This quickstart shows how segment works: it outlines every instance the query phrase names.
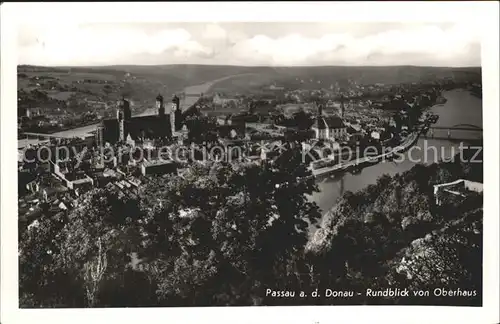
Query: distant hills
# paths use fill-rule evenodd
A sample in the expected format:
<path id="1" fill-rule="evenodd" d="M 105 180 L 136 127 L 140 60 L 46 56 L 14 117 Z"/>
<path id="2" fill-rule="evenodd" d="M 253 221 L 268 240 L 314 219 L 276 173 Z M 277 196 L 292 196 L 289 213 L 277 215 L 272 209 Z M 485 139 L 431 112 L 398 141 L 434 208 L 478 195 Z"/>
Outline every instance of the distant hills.
<path id="1" fill-rule="evenodd" d="M 481 82 L 481 67 L 462 67 L 458 68 L 450 67 L 393 66 L 305 66 L 289 67 L 251 66 L 207 65 L 160 65 L 148 66 L 124 65 L 93 67 L 40 67 L 21 65 L 19 70 L 26 69 L 51 72 L 96 73 L 102 73 L 120 76 L 127 72 L 137 76 L 156 78 L 169 78 L 173 82 L 177 81 L 183 85 L 192 85 L 233 75 L 246 74 L 260 74 L 267 79 L 275 79 L 275 82 L 290 82 L 297 78 L 307 81 L 311 79 L 322 84 L 327 84 L 333 82 L 341 82 L 347 79 L 354 80 L 363 84 L 381 83 L 390 84 L 412 82 L 419 82 L 437 78 L 474 79 Z"/>
<path id="2" fill-rule="evenodd" d="M 259 93 L 264 88 L 273 84 L 291 89 L 327 89 L 337 83 L 341 88 L 353 81 L 359 84 L 396 84 L 432 81 L 445 78 L 454 80 L 481 83 L 481 67 L 463 67 L 459 68 L 447 67 L 397 66 L 298 66 L 294 67 L 203 65 L 160 65 L 150 66 L 128 65 L 77 67 L 49 67 L 25 65 L 18 65 L 18 90 L 29 92 L 36 89 L 46 92 L 49 96 L 59 99 L 63 97 L 81 101 L 91 97 L 98 101 L 113 101 L 125 94 L 142 106 L 150 106 L 159 92 L 166 96 L 183 91 L 185 87 L 217 80 L 207 93 L 220 92 L 229 95 Z"/>

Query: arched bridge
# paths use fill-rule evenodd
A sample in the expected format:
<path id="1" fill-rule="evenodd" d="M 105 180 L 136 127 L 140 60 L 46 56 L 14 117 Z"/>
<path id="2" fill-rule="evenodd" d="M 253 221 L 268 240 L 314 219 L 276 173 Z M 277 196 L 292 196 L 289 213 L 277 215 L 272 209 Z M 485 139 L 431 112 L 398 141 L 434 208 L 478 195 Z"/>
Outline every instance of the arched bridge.
<path id="1" fill-rule="evenodd" d="M 432 129 L 436 129 L 455 130 L 476 131 L 481 131 L 483 130 L 482 127 L 476 125 L 470 124 L 456 124 L 458 125 L 450 126 L 431 126 L 428 128 Z"/>
<path id="2" fill-rule="evenodd" d="M 476 140 L 482 137 L 483 128 L 479 126 L 471 124 L 458 124 L 451 126 L 430 126 L 427 133 L 422 136 L 424 137 L 436 139 L 443 139 L 466 140 Z"/>

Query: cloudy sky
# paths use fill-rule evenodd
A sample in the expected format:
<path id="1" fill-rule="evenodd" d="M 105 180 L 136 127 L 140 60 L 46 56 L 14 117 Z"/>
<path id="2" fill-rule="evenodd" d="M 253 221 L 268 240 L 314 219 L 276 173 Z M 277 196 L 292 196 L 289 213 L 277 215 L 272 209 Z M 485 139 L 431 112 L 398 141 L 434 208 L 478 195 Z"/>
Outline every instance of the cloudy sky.
<path id="1" fill-rule="evenodd" d="M 480 42 L 478 29 L 469 23 L 412 23 L 408 24 L 392 23 L 265 23 L 154 23 L 72 24 L 67 21 L 63 24 L 37 25 L 22 24 L 18 29 L 18 52 L 19 64 L 28 64 L 58 66 L 134 64 L 139 65 L 166 64 L 212 64 L 290 66 L 297 65 L 407 65 L 450 66 L 480 66 Z"/>

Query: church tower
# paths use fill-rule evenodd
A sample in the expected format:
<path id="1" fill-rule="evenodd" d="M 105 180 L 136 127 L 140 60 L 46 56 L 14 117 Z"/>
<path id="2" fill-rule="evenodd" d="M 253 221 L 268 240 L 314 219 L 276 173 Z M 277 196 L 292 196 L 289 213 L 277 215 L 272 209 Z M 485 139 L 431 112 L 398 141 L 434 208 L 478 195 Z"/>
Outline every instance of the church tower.
<path id="1" fill-rule="evenodd" d="M 319 117 L 322 117 L 323 115 L 323 107 L 322 103 L 318 103 L 320 104 L 317 104 L 317 108 L 318 108 L 317 112 Z"/>
<path id="2" fill-rule="evenodd" d="M 172 99 L 172 102 L 170 114 L 170 118 L 172 134 L 177 131 L 180 130 L 179 124 L 180 120 L 177 119 L 181 116 L 179 116 L 180 108 L 180 100 L 175 94 Z"/>
<path id="3" fill-rule="evenodd" d="M 343 118 L 344 117 L 345 105 L 345 98 L 343 94 L 342 94 L 340 99 L 341 101 L 341 113 L 340 111 L 341 116 L 339 117 Z"/>
<path id="4" fill-rule="evenodd" d="M 131 118 L 131 114 L 130 103 L 122 97 L 122 99 L 119 103 L 119 105 L 117 111 L 117 118 L 119 126 L 119 141 L 125 141 L 125 140 L 127 133 L 128 124 L 129 124 Z"/>
<path id="5" fill-rule="evenodd" d="M 174 119 L 175 125 L 175 130 L 177 131 L 181 130 L 182 126 L 182 112 L 180 106 L 180 101 L 179 97 L 175 96 L 174 97 L 172 101 L 173 101 L 173 105 L 175 108 L 174 115 L 175 121 Z"/>
<path id="6" fill-rule="evenodd" d="M 156 98 L 156 108 L 160 117 L 165 117 L 165 109 L 164 105 L 163 96 L 160 95 L 162 94 L 158 94 L 158 95 Z"/>
<path id="7" fill-rule="evenodd" d="M 123 103 L 124 99 L 121 99 L 123 100 L 119 102 L 119 105 L 117 111 L 117 117 L 119 128 L 119 133 L 118 140 L 120 141 L 124 141 L 125 139 L 125 134 L 124 136 L 125 131 L 124 118 L 124 114 Z"/>

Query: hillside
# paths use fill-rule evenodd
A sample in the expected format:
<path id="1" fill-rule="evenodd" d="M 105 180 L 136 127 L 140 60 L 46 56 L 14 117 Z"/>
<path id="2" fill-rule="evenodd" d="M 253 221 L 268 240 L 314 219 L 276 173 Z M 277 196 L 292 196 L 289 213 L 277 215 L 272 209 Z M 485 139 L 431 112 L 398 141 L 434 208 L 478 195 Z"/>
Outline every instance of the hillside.
<path id="1" fill-rule="evenodd" d="M 103 117 L 112 114 L 112 108 L 121 95 L 131 98 L 133 113 L 139 113 L 152 106 L 158 93 L 168 97 L 174 93 L 183 91 L 185 87 L 216 80 L 208 93 L 220 92 L 230 97 L 235 95 L 262 94 L 262 90 L 273 84 L 284 87 L 288 90 L 300 89 L 311 90 L 331 87 L 336 82 L 341 88 L 353 81 L 360 85 L 367 84 L 386 84 L 418 83 L 444 79 L 481 83 L 481 68 L 456 68 L 403 66 L 369 67 L 333 66 L 298 67 L 258 67 L 236 66 L 186 65 L 136 66 L 70 67 L 45 67 L 22 65 L 18 67 L 18 84 L 19 108 L 36 107 L 46 109 L 48 114 L 55 115 L 64 112 L 71 114 L 92 111 Z M 49 97 L 48 100 L 37 101 L 34 99 Z M 270 96 L 275 96 L 275 92 L 266 90 Z M 30 93 L 35 90 L 42 92 L 34 95 Z"/>
<path id="2" fill-rule="evenodd" d="M 129 97 L 133 103 L 133 109 L 138 112 L 152 105 L 158 93 L 169 96 L 183 88 L 185 82 L 175 76 L 156 74 L 153 70 L 148 74 L 132 74 L 122 70 L 102 68 L 60 67 L 55 68 L 49 67 L 18 66 L 18 93 L 19 99 L 18 111 L 28 107 L 38 107 L 44 109 L 46 113 L 53 115 L 64 112 L 71 113 L 79 113 L 90 110 L 96 111 L 102 115 L 106 115 L 108 108 L 112 108 L 117 100 L 124 96 Z M 33 100 L 37 98 L 49 98 L 42 100 Z"/>
<path id="3" fill-rule="evenodd" d="M 339 81 L 350 79 L 355 80 L 359 83 L 384 83 L 388 84 L 410 82 L 418 82 L 428 79 L 436 78 L 475 79 L 480 82 L 481 72 L 481 67 L 450 68 L 446 67 L 394 66 L 308 66 L 288 67 L 256 66 L 258 67 L 238 66 L 206 65 L 179 65 L 125 66 L 118 65 L 116 66 L 90 67 L 59 67 L 55 68 L 45 67 L 29 67 L 40 72 L 65 72 L 98 74 L 119 77 L 128 72 L 137 76 L 155 78 L 180 82 L 184 85 L 192 85 L 232 75 L 251 73 L 272 76 L 278 81 L 294 81 L 290 79 L 300 78 L 304 79 L 313 78 L 324 83 Z"/>
<path id="4" fill-rule="evenodd" d="M 186 85 L 194 85 L 228 76 L 249 73 L 259 73 L 264 72 L 270 68 L 264 67 L 248 67 L 232 66 L 210 65 L 161 65 L 157 66 L 110 66 L 105 68 L 129 72 L 133 74 L 144 75 L 151 75 L 170 76 L 182 81 Z"/>
<path id="5" fill-rule="evenodd" d="M 482 302 L 482 194 L 446 200 L 438 207 L 433 202 L 432 185 L 460 178 L 482 181 L 482 165 L 455 162 L 416 166 L 408 172 L 394 177 L 384 176 L 376 184 L 356 193 L 347 193 L 323 220 L 319 234 L 308 242 L 306 229 L 320 217 L 317 206 L 306 198 L 305 194 L 314 191 L 314 181 L 295 182 L 297 178 L 308 174 L 306 169 L 297 167 L 301 160 L 300 151 L 287 150 L 271 167 L 262 168 L 251 163 L 238 164 L 218 163 L 196 164 L 182 175 L 150 178 L 138 191 L 125 193 L 116 186 L 96 188 L 79 196 L 77 209 L 52 212 L 48 206 L 36 211 L 39 216 L 37 225 L 19 226 L 19 294 L 21 307 L 147 307 L 293 305 L 455 305 L 480 306 Z M 109 264 L 98 281 L 89 278 L 82 269 L 103 259 Z M 368 296 L 367 289 L 376 291 L 409 289 L 409 296 Z M 435 296 L 435 291 L 458 291 L 467 292 L 466 296 Z M 99 288 L 88 298 L 86 286 L 99 282 Z M 430 296 L 418 298 L 411 292 L 430 291 Z M 327 289 L 339 292 L 338 298 L 324 294 Z M 278 292 L 287 292 L 289 298 L 276 298 Z M 318 297 L 308 293 L 315 290 L 320 292 Z"/>
<path id="6" fill-rule="evenodd" d="M 404 173 L 393 177 L 383 176 L 375 184 L 355 193 L 347 192 L 328 213 L 324 215 L 319 228 L 311 237 L 306 247 L 321 277 L 325 272 L 337 276 L 349 276 L 354 287 L 369 287 L 373 289 L 392 287 L 414 290 L 431 290 L 441 287 L 448 289 L 477 290 L 479 294 L 473 298 L 449 298 L 427 297 L 420 300 L 413 298 L 391 301 L 400 305 L 410 303 L 440 305 L 478 305 L 482 302 L 480 297 L 482 262 L 482 195 L 473 194 L 464 198 L 455 198 L 451 194 L 442 205 L 436 206 L 433 193 L 433 185 L 462 178 L 482 182 L 482 163 L 460 163 L 457 156 L 456 161 L 425 166 L 419 165 Z"/>
<path id="7" fill-rule="evenodd" d="M 481 83 L 481 68 L 475 68 L 422 67 L 418 66 L 316 66 L 281 67 L 263 66 L 257 67 L 235 66 L 189 65 L 162 65 L 160 66 L 109 66 L 105 69 L 119 70 L 141 75 L 150 75 L 173 76 L 183 81 L 188 85 L 197 84 L 231 75 L 246 74 L 254 74 L 247 77 L 247 86 L 267 85 L 274 82 L 289 86 L 311 87 L 315 88 L 322 87 L 327 87 L 331 84 L 337 82 L 342 83 L 348 80 L 354 80 L 361 84 L 372 84 L 376 83 L 393 84 L 429 81 L 438 78 L 452 78 L 456 80 L 466 79 Z M 240 78 L 237 87 L 241 85 L 246 78 Z M 231 84 L 232 79 L 224 82 L 224 84 Z M 216 88 L 222 85 L 217 83 Z M 255 76 L 260 76 L 260 79 Z"/>

